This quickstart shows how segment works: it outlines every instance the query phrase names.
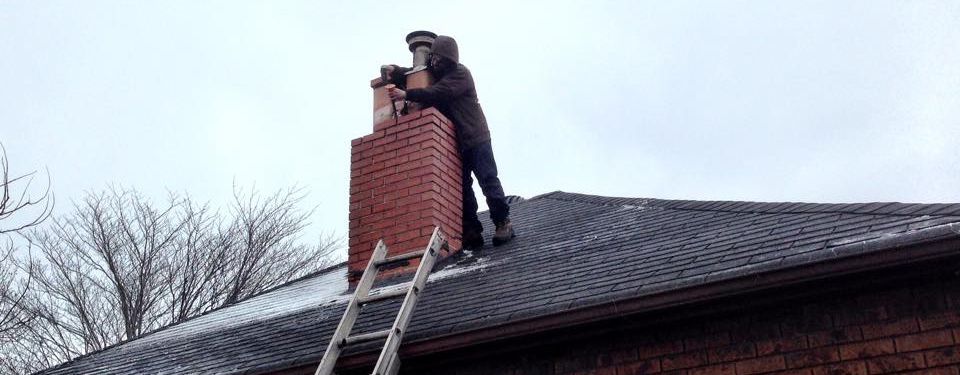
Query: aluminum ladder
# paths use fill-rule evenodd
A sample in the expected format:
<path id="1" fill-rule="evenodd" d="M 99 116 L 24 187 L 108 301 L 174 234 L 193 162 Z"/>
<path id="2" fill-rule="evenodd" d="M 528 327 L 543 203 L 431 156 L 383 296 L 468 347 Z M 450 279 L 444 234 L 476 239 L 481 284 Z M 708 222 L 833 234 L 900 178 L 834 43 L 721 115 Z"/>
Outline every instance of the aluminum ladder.
<path id="1" fill-rule="evenodd" d="M 399 369 L 400 362 L 397 352 L 410 320 L 420 293 L 425 287 L 428 277 L 441 250 L 448 246 L 439 227 L 436 227 L 425 249 L 386 258 L 387 249 L 382 240 L 378 242 L 352 297 L 317 369 L 314 375 L 331 375 L 342 350 L 349 345 L 385 339 L 384 345 L 373 371 L 372 375 L 396 375 Z M 351 336 L 350 332 L 363 306 L 375 302 L 405 296 L 391 329 Z M 375 295 L 368 295 L 379 270 L 420 256 L 420 263 L 413 278 L 406 287 L 383 291 Z"/>

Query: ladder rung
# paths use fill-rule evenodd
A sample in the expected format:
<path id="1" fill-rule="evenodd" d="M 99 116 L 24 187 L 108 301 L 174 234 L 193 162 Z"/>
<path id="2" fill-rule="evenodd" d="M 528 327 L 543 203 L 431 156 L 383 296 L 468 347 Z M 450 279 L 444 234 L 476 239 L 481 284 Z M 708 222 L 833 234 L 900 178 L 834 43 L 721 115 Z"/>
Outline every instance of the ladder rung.
<path id="1" fill-rule="evenodd" d="M 375 262 L 375 266 L 379 267 L 385 265 L 396 263 L 408 260 L 414 258 L 420 257 L 424 254 L 425 250 L 417 250 L 417 251 L 401 254 L 391 257 Z"/>
<path id="2" fill-rule="evenodd" d="M 396 289 L 385 291 L 375 295 L 371 295 L 363 298 L 358 298 L 358 303 L 362 305 L 374 302 L 393 298 L 403 296 L 407 294 L 408 288 L 402 289 Z"/>
<path id="3" fill-rule="evenodd" d="M 342 341 L 341 346 L 346 346 L 358 343 L 373 341 L 381 339 L 386 339 L 389 335 L 392 329 L 385 329 L 387 330 L 373 332 L 352 336 L 347 337 Z"/>

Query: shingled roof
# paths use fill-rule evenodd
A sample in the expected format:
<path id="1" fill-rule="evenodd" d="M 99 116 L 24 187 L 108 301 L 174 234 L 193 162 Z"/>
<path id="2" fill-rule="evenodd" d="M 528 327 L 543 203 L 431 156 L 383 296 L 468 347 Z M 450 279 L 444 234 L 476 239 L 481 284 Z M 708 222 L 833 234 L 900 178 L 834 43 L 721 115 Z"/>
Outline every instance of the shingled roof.
<path id="1" fill-rule="evenodd" d="M 515 335 L 603 318 L 612 312 L 604 307 L 618 302 L 617 313 L 641 310 L 771 287 L 776 284 L 828 277 L 860 270 L 957 255 L 960 241 L 960 204 L 910 204 L 892 203 L 832 204 L 689 201 L 607 197 L 555 192 L 513 203 L 512 214 L 519 236 L 512 242 L 501 247 L 462 252 L 437 265 L 417 309 L 405 342 L 431 350 L 444 350 L 444 345 L 425 345 L 465 334 L 492 340 L 504 336 L 503 326 L 528 327 L 508 331 Z M 86 356 L 40 373 L 45 374 L 254 374 L 318 362 L 350 296 L 346 281 L 346 265 L 340 265 L 233 305 Z M 386 302 L 367 308 L 354 332 L 384 328 L 392 321 L 398 302 Z M 388 279 L 379 289 L 391 288 Z"/>

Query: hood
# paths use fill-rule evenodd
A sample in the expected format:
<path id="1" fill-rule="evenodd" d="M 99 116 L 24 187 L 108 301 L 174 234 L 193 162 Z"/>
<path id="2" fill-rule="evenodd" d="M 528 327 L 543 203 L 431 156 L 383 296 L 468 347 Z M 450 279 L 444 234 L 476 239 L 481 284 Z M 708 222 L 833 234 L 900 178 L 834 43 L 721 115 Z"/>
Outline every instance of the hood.
<path id="1" fill-rule="evenodd" d="M 452 61 L 455 63 L 459 63 L 458 47 L 456 42 L 452 37 L 441 35 L 434 40 L 431 49 L 431 53 L 439 55 Z"/>

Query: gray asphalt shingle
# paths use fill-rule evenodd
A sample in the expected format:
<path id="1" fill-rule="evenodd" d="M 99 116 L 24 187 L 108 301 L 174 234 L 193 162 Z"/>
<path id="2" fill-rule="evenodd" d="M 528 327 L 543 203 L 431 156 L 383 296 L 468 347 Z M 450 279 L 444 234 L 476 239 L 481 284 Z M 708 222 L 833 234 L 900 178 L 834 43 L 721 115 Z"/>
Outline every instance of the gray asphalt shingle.
<path id="1" fill-rule="evenodd" d="M 418 307 L 406 340 L 423 340 L 435 336 L 492 326 L 519 319 L 559 313 L 592 303 L 629 298 L 794 266 L 809 266 L 823 260 L 881 250 L 884 245 L 864 241 L 890 239 L 886 244 L 902 245 L 923 239 L 920 231 L 948 226 L 938 235 L 960 237 L 960 204 L 829 204 L 692 201 L 605 197 L 559 192 L 514 202 L 511 215 L 520 236 L 505 246 L 460 253 L 438 264 Z M 274 369 L 318 361 L 350 295 L 345 286 L 345 266 L 340 266 L 283 286 L 256 297 L 42 372 L 46 375 L 77 374 L 225 374 Z M 366 307 L 354 332 L 384 328 L 392 322 L 399 301 L 386 301 Z"/>

